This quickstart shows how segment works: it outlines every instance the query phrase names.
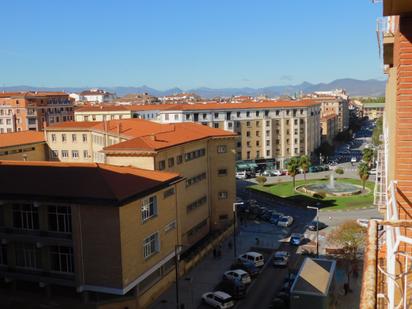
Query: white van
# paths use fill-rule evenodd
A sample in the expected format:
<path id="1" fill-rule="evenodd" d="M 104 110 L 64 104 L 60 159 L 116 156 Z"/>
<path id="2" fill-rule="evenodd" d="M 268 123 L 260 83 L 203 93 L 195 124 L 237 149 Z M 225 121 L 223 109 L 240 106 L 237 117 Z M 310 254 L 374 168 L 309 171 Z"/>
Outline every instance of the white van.
<path id="1" fill-rule="evenodd" d="M 264 258 L 262 254 L 255 252 L 248 252 L 239 256 L 239 258 L 241 261 L 248 262 L 253 262 L 256 267 L 260 267 L 264 266 Z"/>
<path id="2" fill-rule="evenodd" d="M 239 171 L 237 172 L 236 173 L 236 178 L 239 179 L 246 179 L 247 177 L 246 171 Z"/>

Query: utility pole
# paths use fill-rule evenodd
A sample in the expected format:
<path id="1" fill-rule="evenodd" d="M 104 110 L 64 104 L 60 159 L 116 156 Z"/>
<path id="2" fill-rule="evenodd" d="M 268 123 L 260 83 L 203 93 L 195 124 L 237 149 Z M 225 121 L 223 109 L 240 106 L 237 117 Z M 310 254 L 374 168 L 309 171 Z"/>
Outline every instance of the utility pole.
<path id="1" fill-rule="evenodd" d="M 316 210 L 316 254 L 318 258 L 319 256 L 319 218 L 318 213 L 319 215 L 319 207 L 307 206 L 308 209 L 311 209 Z"/>

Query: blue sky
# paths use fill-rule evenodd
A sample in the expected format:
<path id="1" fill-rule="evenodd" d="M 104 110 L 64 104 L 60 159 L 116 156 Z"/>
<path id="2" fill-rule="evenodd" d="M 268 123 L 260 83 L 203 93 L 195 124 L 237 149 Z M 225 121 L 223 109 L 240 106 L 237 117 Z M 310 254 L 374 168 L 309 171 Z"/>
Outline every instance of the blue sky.
<path id="1" fill-rule="evenodd" d="M 0 85 L 65 86 L 137 86 L 145 84 L 155 88 L 164 89 L 176 86 L 186 89 L 194 87 L 258 87 L 287 84 L 296 84 L 303 81 L 316 82 L 328 82 L 338 78 L 349 77 L 362 79 L 383 78 L 381 60 L 379 59 L 376 35 L 376 18 L 381 15 L 381 6 L 372 4 L 367 0 L 254 0 L 69 0 L 8 0 L 1 3 L 1 11 L 8 12 L 0 17 Z"/>

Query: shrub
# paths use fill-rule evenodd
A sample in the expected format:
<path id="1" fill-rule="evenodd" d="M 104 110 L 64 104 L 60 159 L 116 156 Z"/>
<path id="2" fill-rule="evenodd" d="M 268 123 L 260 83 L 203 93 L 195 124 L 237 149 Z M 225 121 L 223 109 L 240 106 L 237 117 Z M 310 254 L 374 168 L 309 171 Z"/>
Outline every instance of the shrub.
<path id="1" fill-rule="evenodd" d="M 256 179 L 257 183 L 262 186 L 266 183 L 267 179 L 266 177 L 262 176 L 257 176 Z"/>
<path id="2" fill-rule="evenodd" d="M 340 175 L 344 174 L 344 170 L 341 168 L 337 168 L 335 171 L 335 173 Z"/>

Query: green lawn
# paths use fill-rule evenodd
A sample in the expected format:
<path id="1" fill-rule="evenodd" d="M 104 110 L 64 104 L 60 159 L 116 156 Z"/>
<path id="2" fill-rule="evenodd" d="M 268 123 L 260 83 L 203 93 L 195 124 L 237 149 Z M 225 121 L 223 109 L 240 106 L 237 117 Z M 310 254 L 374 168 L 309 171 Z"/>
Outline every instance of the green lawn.
<path id="1" fill-rule="evenodd" d="M 262 191 L 288 200 L 299 205 L 315 205 L 320 202 L 322 208 L 326 208 L 329 210 L 333 210 L 350 208 L 369 207 L 373 205 L 373 195 L 374 183 L 370 181 L 366 183 L 366 187 L 369 189 L 369 193 L 345 197 L 335 197 L 315 198 L 293 190 L 293 182 L 283 182 L 276 184 L 267 185 L 263 186 L 257 185 L 250 186 L 249 189 L 258 191 Z M 347 178 L 340 178 L 335 180 L 339 182 L 343 181 L 349 183 L 357 185 L 361 185 L 360 180 Z M 306 184 L 317 182 L 327 182 L 330 180 L 321 179 L 316 180 L 307 180 Z M 305 184 L 304 180 L 296 180 L 296 187 Z"/>

